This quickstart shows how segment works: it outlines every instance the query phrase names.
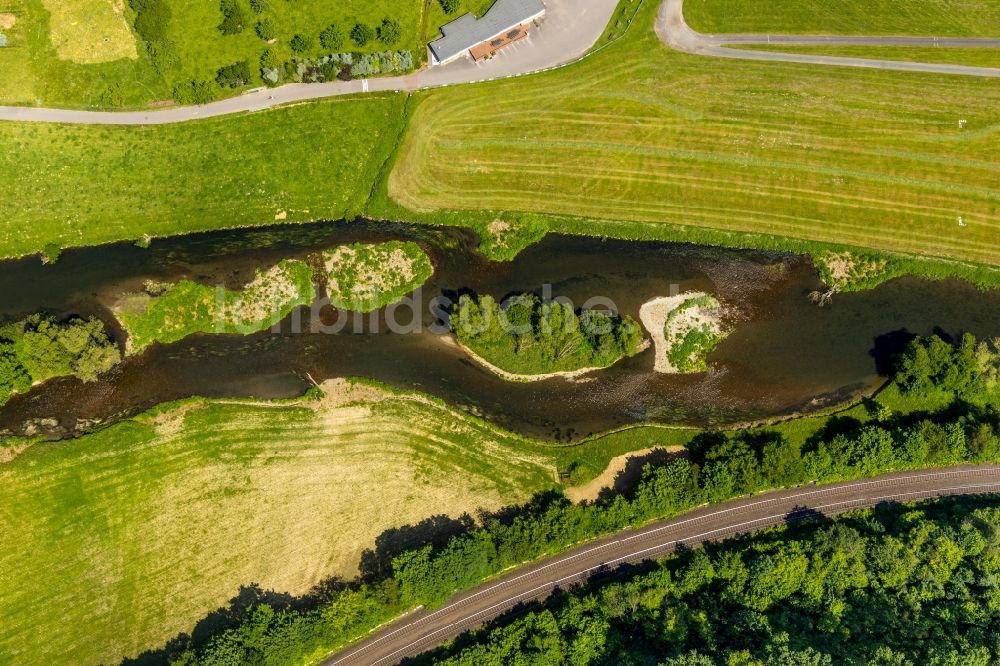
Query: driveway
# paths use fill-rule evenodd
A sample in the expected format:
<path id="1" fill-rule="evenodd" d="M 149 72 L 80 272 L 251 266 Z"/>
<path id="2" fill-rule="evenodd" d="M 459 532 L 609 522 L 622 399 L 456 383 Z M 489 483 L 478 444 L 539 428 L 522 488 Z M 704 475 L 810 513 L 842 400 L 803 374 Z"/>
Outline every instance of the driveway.
<path id="1" fill-rule="evenodd" d="M 782 62 L 877 69 L 986 77 L 1000 77 L 1000 68 L 994 68 L 845 57 L 784 53 L 726 48 L 726 44 L 762 44 L 852 46 L 903 46 L 918 47 L 955 46 L 985 48 L 1000 48 L 1000 39 L 981 39 L 918 37 L 892 37 L 800 36 L 756 34 L 724 35 L 708 35 L 696 32 L 688 26 L 683 15 L 683 0 L 664 0 L 659 13 L 656 25 L 657 34 L 664 43 L 676 50 L 696 55 L 771 62 Z"/>
<path id="2" fill-rule="evenodd" d="M 603 33 L 618 5 L 618 0 L 545 0 L 547 11 L 539 27 L 531 32 L 529 38 L 500 52 L 496 57 L 478 64 L 464 59 L 443 66 L 427 68 L 405 76 L 313 84 L 291 84 L 197 106 L 175 107 L 158 111 L 106 112 L 26 107 L 0 107 L 0 120 L 113 125 L 139 125 L 168 124 L 260 110 L 291 103 L 373 91 L 408 91 L 522 75 L 563 65 L 578 59 L 588 51 Z"/>

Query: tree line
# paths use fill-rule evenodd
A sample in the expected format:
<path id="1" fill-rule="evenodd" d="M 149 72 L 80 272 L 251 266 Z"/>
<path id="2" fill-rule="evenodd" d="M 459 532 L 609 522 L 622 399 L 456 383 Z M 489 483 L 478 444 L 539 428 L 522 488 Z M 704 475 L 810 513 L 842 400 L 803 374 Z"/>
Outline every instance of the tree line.
<path id="1" fill-rule="evenodd" d="M 638 573 L 564 593 L 507 622 L 498 622 L 415 661 L 419 663 L 479 666 L 507 664 L 593 664 L 683 666 L 825 666 L 835 664 L 863 666 L 986 666 L 1000 661 L 1000 577 L 1000 501 L 993 497 L 934 501 L 912 506 L 888 505 L 809 525 L 779 529 L 664 559 Z"/>

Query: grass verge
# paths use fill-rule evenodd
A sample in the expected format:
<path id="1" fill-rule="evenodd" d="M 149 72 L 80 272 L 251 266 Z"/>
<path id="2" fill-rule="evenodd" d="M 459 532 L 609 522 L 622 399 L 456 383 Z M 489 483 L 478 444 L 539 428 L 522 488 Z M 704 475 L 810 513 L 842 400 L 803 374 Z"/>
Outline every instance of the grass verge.
<path id="1" fill-rule="evenodd" d="M 332 100 L 231 117 L 162 126 L 95 126 L 0 123 L 0 142 L 8 148 L 0 153 L 0 181 L 4 182 L 0 204 L 0 257 L 11 257 L 34 253 L 49 245 L 62 248 L 226 228 L 323 219 L 353 218 L 361 212 L 377 173 L 397 138 L 405 98 L 398 95 L 374 95 L 361 98 Z"/>

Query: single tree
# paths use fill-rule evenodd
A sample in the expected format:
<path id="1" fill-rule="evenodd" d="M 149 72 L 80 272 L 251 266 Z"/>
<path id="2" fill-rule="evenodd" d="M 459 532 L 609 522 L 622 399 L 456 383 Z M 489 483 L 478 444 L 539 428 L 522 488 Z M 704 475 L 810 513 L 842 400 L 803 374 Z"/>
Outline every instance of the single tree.
<path id="1" fill-rule="evenodd" d="M 399 40 L 401 36 L 401 28 L 398 22 L 389 18 L 384 18 L 378 29 L 378 37 L 380 41 L 389 46 L 396 44 Z"/>
<path id="2" fill-rule="evenodd" d="M 357 46 L 362 47 L 371 41 L 375 36 L 375 32 L 372 27 L 364 23 L 359 22 L 351 29 L 350 36 Z"/>
<path id="3" fill-rule="evenodd" d="M 326 49 L 332 52 L 339 51 L 343 45 L 343 35 L 336 25 L 331 24 L 320 33 L 320 44 Z"/>

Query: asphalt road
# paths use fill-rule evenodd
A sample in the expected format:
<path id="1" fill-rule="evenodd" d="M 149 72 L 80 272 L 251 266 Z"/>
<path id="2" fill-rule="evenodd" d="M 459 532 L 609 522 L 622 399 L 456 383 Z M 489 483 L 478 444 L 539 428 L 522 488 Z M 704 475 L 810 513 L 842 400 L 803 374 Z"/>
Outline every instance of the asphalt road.
<path id="1" fill-rule="evenodd" d="M 173 107 L 168 109 L 132 112 L 104 112 L 32 107 L 0 106 L 0 120 L 113 125 L 138 125 L 169 124 L 246 112 L 253 112 L 287 104 L 343 95 L 382 91 L 410 91 L 517 76 L 565 65 L 586 54 L 605 30 L 619 0 L 545 0 L 547 12 L 539 27 L 531 31 L 529 38 L 500 52 L 495 58 L 479 63 L 464 59 L 443 66 L 427 68 L 405 76 L 310 84 L 291 84 L 197 106 Z"/>
<path id="2" fill-rule="evenodd" d="M 996 68 L 845 57 L 785 53 L 727 48 L 725 44 L 761 44 L 851 46 L 919 46 L 923 47 L 954 46 L 985 48 L 1000 48 L 1000 39 L 978 39 L 923 37 L 895 37 L 803 36 L 752 34 L 730 35 L 708 35 L 696 32 L 688 26 L 683 15 L 683 0 L 665 0 L 659 12 L 656 29 L 661 41 L 675 49 L 689 54 L 747 60 L 808 64 L 985 77 L 1000 77 L 1000 68 Z"/>
<path id="3" fill-rule="evenodd" d="M 625 563 L 633 563 L 667 555 L 681 545 L 690 547 L 784 523 L 789 517 L 806 510 L 832 516 L 854 509 L 891 501 L 912 501 L 943 496 L 1000 493 L 1000 466 L 984 465 L 901 473 L 866 480 L 780 491 L 694 510 L 677 519 L 659 522 L 639 530 L 627 530 L 610 537 L 580 546 L 561 555 L 527 566 L 456 597 L 444 606 L 432 612 L 417 610 L 351 647 L 326 659 L 322 666 L 390 665 L 419 654 L 482 624 L 523 603 L 545 598 L 556 588 L 564 588 Z"/>

